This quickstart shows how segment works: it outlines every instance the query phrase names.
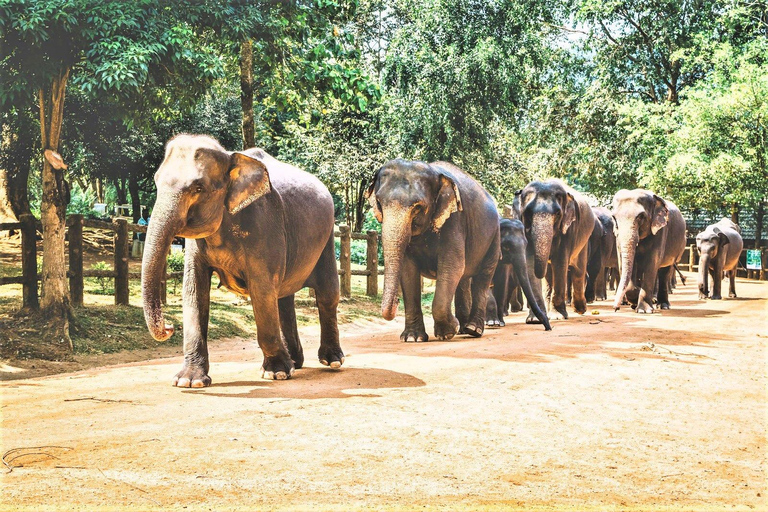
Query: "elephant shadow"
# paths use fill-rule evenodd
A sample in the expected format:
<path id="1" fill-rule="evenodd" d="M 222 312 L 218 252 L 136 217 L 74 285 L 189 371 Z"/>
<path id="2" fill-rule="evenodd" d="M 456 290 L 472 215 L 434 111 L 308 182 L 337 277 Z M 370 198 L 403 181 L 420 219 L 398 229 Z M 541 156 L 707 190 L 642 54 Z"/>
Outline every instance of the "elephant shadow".
<path id="1" fill-rule="evenodd" d="M 369 393 L 370 390 L 421 387 L 427 385 L 424 381 L 411 375 L 378 368 L 346 368 L 336 371 L 323 368 L 306 367 L 296 371 L 288 381 L 275 381 L 261 380 L 214 383 L 211 387 L 198 390 L 184 390 L 183 392 L 217 397 L 236 398 L 259 398 L 310 399 L 364 397 L 368 398 L 382 396 L 379 394 Z"/>

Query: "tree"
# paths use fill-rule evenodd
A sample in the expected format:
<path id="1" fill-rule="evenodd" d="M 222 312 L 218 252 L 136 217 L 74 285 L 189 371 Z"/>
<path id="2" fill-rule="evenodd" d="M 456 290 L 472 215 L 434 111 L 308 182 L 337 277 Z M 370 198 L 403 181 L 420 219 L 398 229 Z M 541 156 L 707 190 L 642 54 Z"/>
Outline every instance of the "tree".
<path id="1" fill-rule="evenodd" d="M 221 74 L 220 61 L 202 45 L 194 46 L 195 34 L 180 16 L 182 11 L 157 0 L 130 2 L 102 0 L 4 0 L 0 5 L 0 25 L 3 29 L 0 59 L 0 105 L 5 107 L 30 90 L 36 91 L 40 119 L 41 149 L 43 154 L 41 219 L 43 224 L 42 308 L 50 320 L 53 338 L 70 345 L 68 322 L 70 315 L 64 260 L 64 226 L 69 187 L 64 175 L 66 166 L 58 154 L 62 130 L 65 94 L 71 76 L 73 85 L 88 93 L 113 95 L 137 110 L 158 98 L 159 90 L 147 95 L 147 85 L 168 85 L 174 78 L 185 84 L 187 96 L 203 88 L 209 80 Z"/>

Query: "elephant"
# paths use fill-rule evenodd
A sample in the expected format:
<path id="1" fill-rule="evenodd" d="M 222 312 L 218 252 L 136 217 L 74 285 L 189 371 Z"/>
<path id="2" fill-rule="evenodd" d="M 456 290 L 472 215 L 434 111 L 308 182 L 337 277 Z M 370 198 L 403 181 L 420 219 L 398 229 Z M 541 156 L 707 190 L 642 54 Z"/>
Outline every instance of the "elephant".
<path id="1" fill-rule="evenodd" d="M 505 304 L 509 298 L 511 288 L 517 286 L 521 288 L 539 321 L 545 326 L 545 330 L 552 330 L 545 312 L 543 312 L 535 300 L 528 276 L 526 257 L 527 247 L 527 240 L 524 227 L 521 221 L 509 219 L 500 219 L 500 233 L 501 259 L 496 268 L 493 278 L 493 286 L 489 292 L 486 310 L 486 326 L 501 327 L 505 325 L 503 317 Z"/>
<path id="2" fill-rule="evenodd" d="M 262 378 L 285 380 L 303 365 L 304 358 L 296 324 L 294 294 L 305 286 L 315 289 L 321 328 L 321 337 L 318 355 L 321 363 L 337 370 L 343 363 L 344 355 L 339 343 L 337 320 L 339 284 L 334 247 L 334 203 L 326 187 L 314 176 L 273 158 L 261 149 L 254 148 L 241 152 L 227 152 L 212 136 L 181 134 L 167 142 L 164 159 L 155 175 L 157 198 L 148 228 L 142 264 L 142 291 L 145 320 L 152 336 L 159 341 L 167 340 L 174 332 L 173 326 L 165 324 L 160 297 L 160 282 L 165 271 L 165 258 L 172 240 L 177 235 L 186 238 L 183 290 L 183 342 L 184 362 L 173 383 L 179 387 L 204 387 L 211 384 L 207 343 L 211 273 L 217 273 L 223 286 L 238 295 L 250 297 L 257 326 L 258 343 L 263 352 Z"/>
<path id="3" fill-rule="evenodd" d="M 698 279 L 699 299 L 705 299 L 709 296 L 708 274 L 711 274 L 713 282 L 711 299 L 716 300 L 722 299 L 721 288 L 723 272 L 727 274 L 730 280 L 729 297 L 736 298 L 735 283 L 736 271 L 743 246 L 743 241 L 740 227 L 728 218 L 724 218 L 718 222 L 708 226 L 696 236 L 697 249 L 700 255 Z"/>
<path id="4" fill-rule="evenodd" d="M 384 286 L 381 305 L 383 318 L 391 321 L 396 315 L 398 304 L 398 282 L 402 288 L 405 311 L 405 328 L 400 337 L 403 342 L 428 342 L 421 306 L 421 275 L 437 281 L 432 307 L 435 339 L 448 341 L 458 333 L 479 337 L 484 332 L 487 291 L 500 256 L 499 235 L 499 217 L 494 201 L 485 189 L 456 166 L 446 162 L 427 162 L 396 159 L 384 164 L 375 175 L 366 194 L 376 219 L 382 223 L 382 240 L 385 265 Z M 450 310 L 455 296 L 456 316 Z"/>
<path id="5" fill-rule="evenodd" d="M 613 219 L 609 210 L 603 207 L 596 207 L 592 209 L 595 217 L 594 228 L 589 240 L 586 288 L 585 289 L 585 296 L 588 303 L 594 302 L 596 299 L 607 300 L 605 271 L 609 266 L 611 256 L 615 257 L 615 227 Z"/>
<path id="6" fill-rule="evenodd" d="M 679 210 L 671 201 L 665 200 L 652 192 L 642 189 L 627 190 L 622 188 L 613 197 L 612 214 L 616 224 L 617 253 L 619 253 L 620 279 L 614 301 L 614 310 L 618 310 L 624 298 L 640 313 L 652 313 L 654 309 L 653 302 L 654 287 L 658 285 L 657 301 L 661 309 L 669 309 L 669 274 L 685 249 L 686 239 L 686 224 Z"/>
<path id="7" fill-rule="evenodd" d="M 572 306 L 575 312 L 582 314 L 586 312 L 585 285 L 589 239 L 595 224 L 594 215 L 591 208 L 581 194 L 556 178 L 543 181 L 532 181 L 520 193 L 520 209 L 529 243 L 527 257 L 528 271 L 536 301 L 543 310 L 545 305 L 541 290 L 540 281 L 546 274 L 549 302 L 548 313 L 551 319 L 567 319 L 566 294 L 569 266 L 573 284 L 573 295 Z M 535 316 L 531 309 L 527 323 L 536 323 Z"/>

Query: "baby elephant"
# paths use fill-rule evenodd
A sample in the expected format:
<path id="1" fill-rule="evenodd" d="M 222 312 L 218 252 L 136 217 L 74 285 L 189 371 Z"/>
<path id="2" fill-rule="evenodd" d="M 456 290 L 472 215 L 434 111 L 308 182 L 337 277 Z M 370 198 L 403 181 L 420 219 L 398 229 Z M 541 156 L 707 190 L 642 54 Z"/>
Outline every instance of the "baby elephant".
<path id="1" fill-rule="evenodd" d="M 493 286 L 489 291 L 486 312 L 486 324 L 490 327 L 500 327 L 505 325 L 504 318 L 504 305 L 509 294 L 510 288 L 516 285 L 521 287 L 534 314 L 544 326 L 546 330 L 552 330 L 545 312 L 537 304 L 533 293 L 527 271 L 527 262 L 526 258 L 527 240 L 523 223 L 519 220 L 500 219 L 500 228 L 501 259 L 496 268 L 493 279 Z"/>
<path id="2" fill-rule="evenodd" d="M 743 243 L 740 227 L 727 218 L 724 218 L 717 223 L 709 226 L 695 237 L 697 248 L 700 255 L 698 280 L 699 298 L 704 300 L 709 295 L 708 280 L 708 274 L 711 274 L 713 282 L 711 299 L 716 300 L 721 299 L 721 282 L 725 271 L 730 279 L 729 297 L 736 297 L 735 286 L 736 271 L 740 254 L 743 248 Z"/>

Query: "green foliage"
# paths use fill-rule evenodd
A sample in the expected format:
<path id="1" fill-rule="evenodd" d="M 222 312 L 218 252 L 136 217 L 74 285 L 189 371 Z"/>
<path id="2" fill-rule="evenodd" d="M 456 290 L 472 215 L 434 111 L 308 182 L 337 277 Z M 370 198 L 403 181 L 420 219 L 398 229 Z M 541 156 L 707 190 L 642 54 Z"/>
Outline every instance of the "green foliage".
<path id="1" fill-rule="evenodd" d="M 105 295 L 113 294 L 115 292 L 108 287 L 113 283 L 113 278 L 107 277 L 100 277 L 94 278 L 100 287 L 100 294 Z M 99 262 L 92 264 L 90 268 L 91 270 L 100 271 L 109 271 L 113 269 L 106 263 L 100 260 Z"/>
<path id="2" fill-rule="evenodd" d="M 184 251 L 172 251 L 167 257 L 167 269 L 169 273 L 174 272 L 183 272 L 184 268 Z M 172 278 L 174 285 L 172 293 L 176 294 L 176 289 L 177 285 L 181 283 L 183 277 L 174 277 Z"/>
<path id="3" fill-rule="evenodd" d="M 78 185 L 72 186 L 71 195 L 71 199 L 67 207 L 67 215 L 78 214 L 85 215 L 89 215 L 93 213 L 93 205 L 96 198 L 92 191 L 88 190 L 83 192 Z"/>

